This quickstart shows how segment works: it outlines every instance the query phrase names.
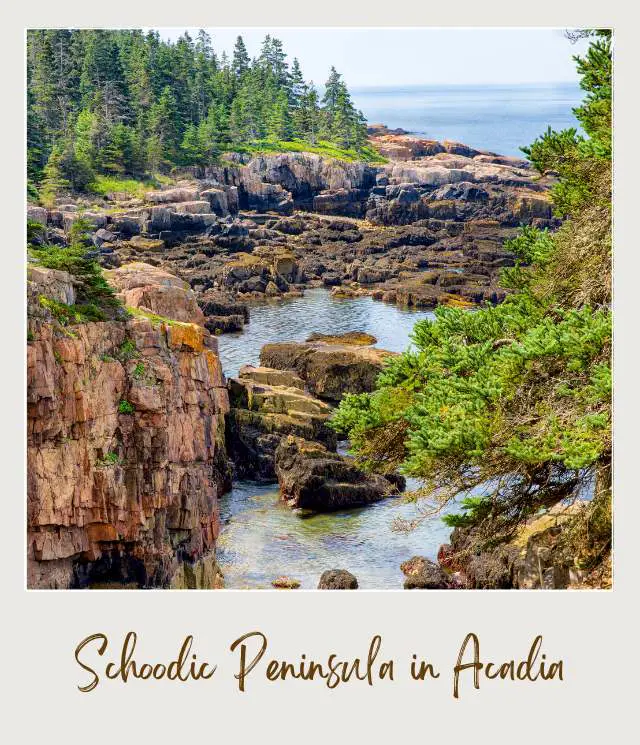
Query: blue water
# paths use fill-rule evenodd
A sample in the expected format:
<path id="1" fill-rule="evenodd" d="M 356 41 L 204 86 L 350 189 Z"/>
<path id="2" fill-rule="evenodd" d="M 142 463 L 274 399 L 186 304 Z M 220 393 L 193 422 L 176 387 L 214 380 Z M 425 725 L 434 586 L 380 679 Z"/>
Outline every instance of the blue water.
<path id="1" fill-rule="evenodd" d="M 361 109 L 370 123 L 382 123 L 391 128 L 400 127 L 413 133 L 433 139 L 458 141 L 474 147 L 508 155 L 523 156 L 519 148 L 530 144 L 550 126 L 555 130 L 579 126 L 571 110 L 581 102 L 583 94 L 577 84 L 568 83 L 537 85 L 485 85 L 421 86 L 356 88 L 351 90 L 355 105 Z"/>

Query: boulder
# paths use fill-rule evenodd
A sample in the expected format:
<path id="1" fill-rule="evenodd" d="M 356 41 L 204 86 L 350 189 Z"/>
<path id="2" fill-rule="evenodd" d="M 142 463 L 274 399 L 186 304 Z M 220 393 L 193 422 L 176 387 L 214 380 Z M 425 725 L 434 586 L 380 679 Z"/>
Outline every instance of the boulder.
<path id="1" fill-rule="evenodd" d="M 286 371 L 263 367 L 257 367 L 250 365 L 245 365 L 240 368 L 239 375 L 241 379 L 269 386 L 283 386 L 289 388 L 293 388 L 304 391 L 304 382 L 298 375 L 291 371 Z"/>
<path id="2" fill-rule="evenodd" d="M 340 334 L 323 334 L 316 332 L 312 333 L 306 340 L 308 342 L 321 342 L 325 344 L 330 344 L 362 346 L 369 346 L 375 344 L 377 341 L 376 337 L 363 331 L 350 331 Z"/>
<path id="3" fill-rule="evenodd" d="M 166 247 L 164 240 L 156 239 L 146 238 L 139 235 L 135 235 L 127 242 L 134 250 L 142 252 L 150 251 L 155 252 L 163 251 Z"/>
<path id="4" fill-rule="evenodd" d="M 299 588 L 301 583 L 296 579 L 285 576 L 281 576 L 272 581 L 271 585 L 277 589 L 295 589 Z"/>
<path id="5" fill-rule="evenodd" d="M 355 466 L 353 461 L 328 450 L 321 443 L 313 442 L 294 436 L 289 436 L 282 439 L 275 453 L 275 468 L 282 497 L 289 507 L 322 512 L 327 512 L 365 505 L 399 493 L 399 485 L 379 474 L 366 474 Z"/>
<path id="6" fill-rule="evenodd" d="M 409 560 L 402 563 L 400 568 L 406 577 L 404 584 L 404 589 L 448 589 L 450 585 L 448 575 L 435 563 L 424 557 L 415 556 Z"/>
<path id="7" fill-rule="evenodd" d="M 48 213 L 46 208 L 33 205 L 28 205 L 27 210 L 27 219 L 30 221 L 39 223 L 43 225 L 47 225 Z"/>
<path id="8" fill-rule="evenodd" d="M 180 214 L 192 214 L 194 215 L 211 214 L 211 207 L 208 200 L 197 200 L 193 201 L 183 202 L 173 205 L 174 211 Z"/>
<path id="9" fill-rule="evenodd" d="M 328 449 L 335 450 L 337 443 L 335 432 L 327 426 L 330 410 L 327 404 L 305 392 L 302 380 L 293 372 L 243 366 L 238 377 L 229 379 L 228 386 L 231 409 L 227 417 L 226 437 L 228 453 L 235 463 L 238 476 L 271 483 L 277 480 L 275 468 L 275 452 L 282 438 L 291 435 L 322 442 Z"/>
<path id="10" fill-rule="evenodd" d="M 135 262 L 107 272 L 108 281 L 117 290 L 122 301 L 126 306 L 143 309 L 162 317 L 177 321 L 196 324 L 202 326 L 204 322 L 204 316 L 197 302 L 195 294 L 187 283 L 157 267 L 140 262 Z"/>
<path id="11" fill-rule="evenodd" d="M 343 590 L 358 589 L 358 582 L 356 577 L 348 571 L 340 569 L 325 570 L 319 579 L 318 589 L 331 590 Z"/>
<path id="12" fill-rule="evenodd" d="M 209 204 L 211 211 L 217 215 L 223 217 L 230 214 L 226 191 L 220 188 L 212 188 L 202 191 L 200 194 L 201 199 L 205 199 Z"/>

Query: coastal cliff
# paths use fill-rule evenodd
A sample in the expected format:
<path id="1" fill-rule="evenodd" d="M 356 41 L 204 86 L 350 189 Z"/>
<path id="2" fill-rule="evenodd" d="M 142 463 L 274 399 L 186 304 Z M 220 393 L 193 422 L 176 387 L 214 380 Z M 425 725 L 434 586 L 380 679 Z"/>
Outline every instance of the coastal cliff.
<path id="1" fill-rule="evenodd" d="M 28 279 L 27 401 L 28 405 L 28 587 L 57 588 L 94 586 L 175 587 L 216 586 L 221 580 L 215 561 L 215 543 L 219 528 L 217 499 L 230 485 L 224 443 L 224 415 L 229 406 L 215 341 L 198 322 L 202 319 L 191 292 L 182 282 L 148 266 L 139 265 L 136 271 L 113 272 L 112 283 L 124 292 L 132 314 L 124 319 L 63 325 L 55 313 L 60 306 L 73 307 L 75 296 L 74 278 L 66 272 L 31 266 Z"/>

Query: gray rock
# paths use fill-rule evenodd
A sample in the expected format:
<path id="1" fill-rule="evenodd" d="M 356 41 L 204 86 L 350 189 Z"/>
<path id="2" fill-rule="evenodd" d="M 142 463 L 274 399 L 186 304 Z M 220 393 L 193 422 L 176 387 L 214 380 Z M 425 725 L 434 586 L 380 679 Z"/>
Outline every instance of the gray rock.
<path id="1" fill-rule="evenodd" d="M 357 589 L 358 585 L 357 578 L 348 571 L 340 569 L 325 570 L 319 580 L 318 589 L 333 590 L 344 590 Z"/>

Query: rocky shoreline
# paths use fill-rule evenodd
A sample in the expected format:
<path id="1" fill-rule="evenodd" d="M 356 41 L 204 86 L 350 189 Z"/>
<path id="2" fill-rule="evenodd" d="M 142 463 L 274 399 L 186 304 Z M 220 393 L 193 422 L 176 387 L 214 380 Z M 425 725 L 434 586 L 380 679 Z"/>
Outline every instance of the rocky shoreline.
<path id="1" fill-rule="evenodd" d="M 389 353 L 372 346 L 376 339 L 357 332 L 335 337 L 311 335 L 306 342 L 265 344 L 257 367 L 244 366 L 235 379 L 223 379 L 215 335 L 243 329 L 254 304 L 299 296 L 309 287 L 327 287 L 338 297 L 369 295 L 380 301 L 423 309 L 442 304 L 462 307 L 501 302 L 505 295 L 497 283 L 499 270 L 515 262 L 504 244 L 524 224 L 556 228 L 547 192 L 555 177 L 537 175 L 525 161 L 479 151 L 461 144 L 420 139 L 376 125 L 370 129 L 370 140 L 389 161 L 383 165 L 339 162 L 304 152 L 248 157 L 230 154 L 225 166 L 194 170 L 172 187 L 148 192 L 142 200 L 115 193 L 95 205 L 84 197 L 49 209 L 29 205 L 27 218 L 46 227 L 46 241 L 64 246 L 73 225 L 81 216 L 93 225 L 91 250 L 128 312 L 123 318 L 62 328 L 42 298 L 73 306 L 74 279 L 65 272 L 30 265 L 28 279 L 29 587 L 139 586 L 144 587 L 220 587 L 224 582 L 214 554 L 219 527 L 218 498 L 230 488 L 232 468 L 236 478 L 279 484 L 282 499 L 294 510 L 329 511 L 364 505 L 402 492 L 405 480 L 400 475 L 363 473 L 350 458 L 338 454 L 335 434 L 328 424 L 332 408 L 345 394 L 371 391 Z M 494 559 L 504 571 L 486 574 L 450 558 L 461 538 L 454 533 L 452 547 L 441 549 L 440 567 L 419 556 L 403 565 L 407 588 L 563 586 L 573 580 L 548 559 L 539 578 L 512 557 Z M 357 578 L 339 570 L 319 582 L 322 587 L 357 587 Z"/>
<path id="2" fill-rule="evenodd" d="M 381 165 L 342 162 L 303 152 L 252 157 L 230 154 L 224 166 L 192 170 L 175 185 L 134 199 L 116 192 L 97 202 L 85 198 L 51 209 L 29 206 L 28 218 L 47 225 L 51 239 L 62 241 L 80 215 L 93 223 L 96 257 L 108 268 L 139 260 L 165 269 L 187 281 L 196 294 L 212 333 L 241 330 L 253 303 L 296 296 L 307 287 L 325 286 L 342 296 L 369 294 L 382 301 L 429 309 L 439 304 L 471 305 L 502 300 L 505 292 L 497 284 L 498 271 L 514 262 L 504 243 L 524 224 L 555 228 L 548 192 L 555 180 L 553 175 L 539 176 L 525 161 L 480 151 L 458 143 L 426 140 L 373 127 L 370 140 L 390 162 Z"/>

